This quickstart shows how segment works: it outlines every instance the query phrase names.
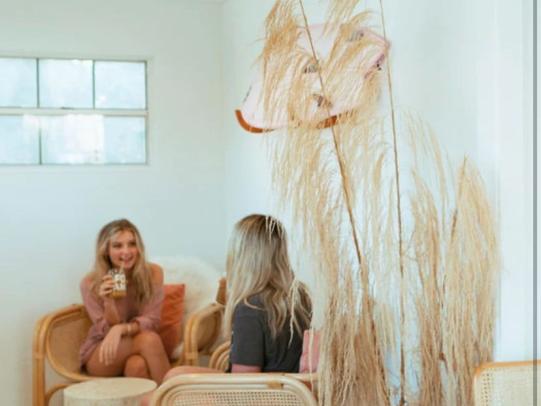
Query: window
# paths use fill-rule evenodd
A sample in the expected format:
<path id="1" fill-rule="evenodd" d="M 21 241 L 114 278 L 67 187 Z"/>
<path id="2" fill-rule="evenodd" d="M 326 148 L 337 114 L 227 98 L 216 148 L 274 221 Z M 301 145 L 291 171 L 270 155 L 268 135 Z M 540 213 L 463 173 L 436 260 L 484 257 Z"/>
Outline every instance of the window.
<path id="1" fill-rule="evenodd" d="M 14 58 L 0 57 L 0 164 L 141 164 L 146 162 L 147 105 L 146 100 L 146 62 L 69 59 L 29 58 Z"/>

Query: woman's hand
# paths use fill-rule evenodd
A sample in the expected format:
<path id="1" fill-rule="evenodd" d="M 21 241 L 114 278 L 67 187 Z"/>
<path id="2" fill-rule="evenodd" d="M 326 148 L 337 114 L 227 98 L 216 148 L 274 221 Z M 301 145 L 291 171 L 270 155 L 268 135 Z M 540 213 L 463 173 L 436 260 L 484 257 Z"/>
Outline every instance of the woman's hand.
<path id="1" fill-rule="evenodd" d="M 104 275 L 98 291 L 98 295 L 104 299 L 109 298 L 113 290 L 114 286 L 114 282 L 112 276 L 108 274 L 107 274 L 105 275 Z"/>
<path id="2" fill-rule="evenodd" d="M 111 328 L 103 340 L 99 352 L 99 361 L 106 365 L 110 365 L 114 362 L 116 358 L 119 345 L 123 334 L 124 328 L 123 324 L 118 324 L 111 327 Z"/>

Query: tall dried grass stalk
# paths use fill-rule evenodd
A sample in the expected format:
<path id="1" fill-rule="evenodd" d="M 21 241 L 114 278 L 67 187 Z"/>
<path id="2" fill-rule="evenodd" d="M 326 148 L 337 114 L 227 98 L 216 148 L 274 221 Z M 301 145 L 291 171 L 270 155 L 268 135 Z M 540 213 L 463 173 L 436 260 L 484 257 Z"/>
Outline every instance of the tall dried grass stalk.
<path id="1" fill-rule="evenodd" d="M 499 268 L 495 230 L 489 205 L 479 176 L 466 160 L 459 171 L 455 192 L 451 189 L 446 161 L 434 136 L 421 121 L 408 116 L 403 119 L 408 150 L 403 152 L 406 162 L 399 165 L 397 120 L 395 116 L 390 69 L 387 74 L 392 109 L 390 120 L 377 119 L 382 75 L 378 70 L 363 78 L 363 86 L 354 86 L 342 76 L 350 74 L 355 56 L 364 52 L 368 60 L 373 46 L 371 37 L 359 36 L 358 24 L 366 22 L 367 14 L 356 15 L 339 29 L 335 43 L 327 59 L 319 60 L 312 43 L 311 53 L 297 45 L 299 20 L 292 1 L 277 1 L 266 22 L 266 42 L 261 58 L 264 68 L 262 102 L 266 113 L 272 117 L 287 111 L 288 130 L 273 139 L 273 182 L 281 202 L 289 206 L 303 236 L 304 246 L 315 255 L 316 273 L 326 288 L 323 299 L 324 319 L 320 337 L 319 400 L 322 405 L 386 405 L 397 404 L 442 405 L 471 405 L 471 376 L 474 366 L 491 358 L 494 309 L 494 281 Z M 323 130 L 318 125 L 329 114 L 331 104 L 341 97 L 362 108 L 342 114 L 333 129 Z M 400 175 L 411 174 L 408 179 L 413 191 L 405 200 Z M 395 388 L 389 368 L 397 364 L 400 371 L 400 386 Z M 314 110 L 314 83 L 319 83 L 320 106 Z M 299 0 L 300 11 L 308 37 L 312 41 L 303 5 Z M 406 319 L 406 308 L 412 313 Z"/>
<path id="2" fill-rule="evenodd" d="M 484 192 L 483 183 L 477 170 L 465 159 L 458 173 L 457 179 L 455 208 L 446 245 L 445 266 L 447 270 L 443 296 L 446 307 L 445 331 L 452 331 L 454 334 L 444 335 L 443 346 L 450 377 L 446 393 L 447 404 L 472 404 L 473 400 L 471 384 L 475 367 L 492 359 L 494 318 L 494 290 L 499 262 L 498 247 L 491 206 Z"/>
<path id="3" fill-rule="evenodd" d="M 331 289 L 324 305 L 325 313 L 321 339 L 320 358 L 320 398 L 323 405 L 340 405 L 358 404 L 358 399 L 366 399 L 366 404 L 390 404 L 386 372 L 382 357 L 394 337 L 383 324 L 388 320 L 388 314 L 376 312 L 374 307 L 373 288 L 369 273 L 369 260 L 362 256 L 360 268 L 352 238 L 342 185 L 337 180 L 339 169 L 334 153 L 334 144 L 328 131 L 293 129 L 275 145 L 275 161 L 274 181 L 283 202 L 291 203 L 294 216 L 303 227 L 305 242 L 312 252 L 317 253 L 318 272 L 323 279 L 323 283 Z M 340 137 L 339 144 L 350 156 L 349 145 L 356 144 L 348 138 Z M 373 161 L 376 167 L 369 167 L 370 178 L 377 178 L 380 164 Z M 348 166 L 346 178 L 361 176 L 356 169 Z M 384 154 L 379 144 L 373 142 L 371 152 Z M 371 234 L 363 231 L 364 236 Z"/>
<path id="4" fill-rule="evenodd" d="M 407 290 L 405 284 L 406 272 L 404 264 L 403 229 L 403 216 L 401 200 L 400 162 L 398 146 L 394 98 L 391 69 L 390 63 L 386 63 L 385 67 L 387 79 L 388 92 L 391 112 L 392 135 L 393 145 L 393 157 L 395 176 L 396 207 L 397 215 L 398 255 L 400 279 L 400 334 L 401 338 L 400 343 L 400 396 L 399 405 L 402 406 L 406 404 L 406 359 L 404 351 L 404 342 L 406 323 L 407 325 L 405 306 Z M 387 40 L 386 27 L 382 0 L 380 0 L 380 13 L 384 39 Z"/>
<path id="5" fill-rule="evenodd" d="M 416 327 L 418 331 L 418 353 L 419 389 L 415 403 L 422 405 L 473 405 L 472 389 L 473 373 L 476 366 L 492 359 L 495 283 L 500 268 L 495 224 L 489 202 L 479 174 L 466 158 L 461 165 L 455 180 L 456 185 L 450 194 L 448 180 L 452 177 L 433 134 L 418 120 L 409 119 L 408 130 L 414 159 L 412 173 L 414 192 L 411 198 L 412 231 L 409 258 L 411 258 L 410 285 L 416 287 L 413 291 L 416 313 Z M 448 216 L 449 197 L 453 198 L 452 216 Z M 422 168 L 436 168 L 430 176 Z"/>
<path id="6" fill-rule="evenodd" d="M 280 113 L 280 108 L 288 97 L 288 87 L 283 85 L 288 82 L 291 76 L 295 77 L 299 76 L 298 70 L 303 69 L 310 55 L 302 50 L 297 44 L 299 35 L 297 16 L 295 14 L 296 7 L 294 0 L 281 0 L 276 2 L 265 20 L 265 38 L 263 50 L 259 58 L 263 74 L 263 80 L 262 105 L 267 119 L 275 121 Z"/>
<path id="7" fill-rule="evenodd" d="M 332 24 L 340 23 L 349 19 L 349 18 L 353 13 L 355 9 L 360 2 L 360 0 L 330 0 L 329 6 L 327 14 L 327 20 Z"/>
<path id="8" fill-rule="evenodd" d="M 444 215 L 447 197 L 446 173 L 443 169 L 443 161 L 441 152 L 435 138 L 422 123 L 409 119 L 407 124 L 413 160 L 412 176 L 414 193 L 411 199 L 411 215 L 414 225 L 411 231 L 410 255 L 411 259 L 409 277 L 411 286 L 415 287 L 413 295 L 418 333 L 418 352 L 419 390 L 417 401 L 419 405 L 444 405 L 444 379 L 442 372 L 444 358 L 442 342 L 444 309 L 442 293 L 445 270 L 443 262 L 444 255 L 442 251 L 446 228 Z M 433 175 L 436 186 L 430 185 L 423 175 L 421 161 L 425 166 L 442 168 Z"/>

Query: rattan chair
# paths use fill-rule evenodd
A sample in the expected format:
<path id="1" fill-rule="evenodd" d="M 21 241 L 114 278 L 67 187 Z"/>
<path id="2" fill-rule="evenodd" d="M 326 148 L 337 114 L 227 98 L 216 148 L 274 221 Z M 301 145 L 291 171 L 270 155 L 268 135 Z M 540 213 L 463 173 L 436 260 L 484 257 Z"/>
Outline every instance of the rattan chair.
<path id="1" fill-rule="evenodd" d="M 34 334 L 33 349 L 33 406 L 44 406 L 48 404 L 50 399 L 55 392 L 66 387 L 71 383 L 84 381 L 92 378 L 80 371 L 79 367 L 78 352 L 81 345 L 84 340 L 91 325 L 91 322 L 83 305 L 72 305 L 42 317 L 37 323 Z M 65 383 L 57 384 L 47 389 L 45 376 L 46 360 L 55 372 L 70 381 Z"/>
<path id="2" fill-rule="evenodd" d="M 78 356 L 80 347 L 88 332 L 91 322 L 83 305 L 75 304 L 45 315 L 37 322 L 34 333 L 33 348 L 33 406 L 47 406 L 51 398 L 57 391 L 75 383 L 89 380 L 94 378 L 80 371 L 79 360 Z M 215 303 L 191 315 L 186 315 L 187 319 L 184 331 L 184 347 L 176 366 L 186 361 L 190 365 L 199 365 L 200 354 L 210 353 L 220 335 L 223 304 Z M 47 387 L 46 378 L 46 367 L 47 363 L 60 377 L 65 378 L 65 382 Z M 217 295 L 216 300 L 223 303 L 225 299 L 225 281 L 221 280 Z"/>
<path id="3" fill-rule="evenodd" d="M 474 394 L 475 406 L 519 406 L 534 405 L 533 397 L 534 379 L 534 361 L 524 361 L 522 362 L 497 362 L 482 364 L 476 371 L 474 377 Z M 541 388 L 541 380 L 539 364 L 541 361 L 537 361 L 537 386 Z M 541 405 L 541 395 L 537 401 L 537 406 Z"/>
<path id="4" fill-rule="evenodd" d="M 180 375 L 168 380 L 157 389 L 152 398 L 150 404 L 156 406 L 197 406 L 201 405 L 210 406 L 251 406 L 255 405 L 278 406 L 317 406 L 316 398 L 301 379 L 304 375 L 296 374 L 252 373 L 250 374 L 192 374 Z"/>
<path id="5" fill-rule="evenodd" d="M 226 297 L 226 280 L 222 277 L 216 298 L 216 302 L 196 312 L 187 320 L 184 333 L 184 344 L 182 364 L 193 366 L 207 366 L 202 358 L 210 356 L 216 347 L 221 341 L 221 329 Z"/>

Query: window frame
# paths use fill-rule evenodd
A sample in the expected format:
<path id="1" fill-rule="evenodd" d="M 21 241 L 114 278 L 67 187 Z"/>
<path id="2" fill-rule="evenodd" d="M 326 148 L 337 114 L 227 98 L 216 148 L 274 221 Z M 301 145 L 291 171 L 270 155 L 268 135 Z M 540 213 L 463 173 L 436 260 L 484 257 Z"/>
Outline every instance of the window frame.
<path id="1" fill-rule="evenodd" d="M 148 58 L 105 58 L 76 56 L 72 57 L 66 56 L 59 57 L 53 56 L 32 56 L 0 55 L 0 59 L 27 59 L 36 61 L 35 79 L 36 87 L 36 107 L 0 106 L 0 117 L 7 116 L 17 116 L 22 117 L 26 115 L 38 118 L 50 116 L 85 115 L 101 115 L 105 117 L 140 117 L 144 119 L 145 138 L 144 143 L 144 162 L 109 162 L 93 163 L 89 162 L 79 163 L 43 163 L 42 130 L 40 125 L 38 128 L 38 145 L 38 162 L 30 163 L 0 163 L 0 167 L 19 166 L 29 167 L 62 166 L 88 166 L 92 167 L 111 166 L 145 166 L 149 164 L 149 143 L 148 139 L 149 133 L 148 80 L 149 62 Z M 92 108 L 62 107 L 54 108 L 40 107 L 40 78 L 39 69 L 41 60 L 61 60 L 66 61 L 75 60 L 92 62 Z M 140 109 L 126 108 L 102 108 L 96 107 L 96 83 L 95 62 L 142 63 L 144 66 L 144 108 Z"/>

